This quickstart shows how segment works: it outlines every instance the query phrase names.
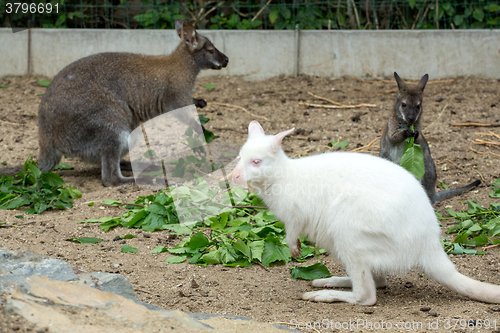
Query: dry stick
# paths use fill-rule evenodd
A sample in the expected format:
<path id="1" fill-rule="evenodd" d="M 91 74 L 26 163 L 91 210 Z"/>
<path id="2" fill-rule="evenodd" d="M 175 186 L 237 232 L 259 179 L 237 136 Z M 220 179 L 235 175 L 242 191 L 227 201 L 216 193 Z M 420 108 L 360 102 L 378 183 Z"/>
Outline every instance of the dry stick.
<path id="1" fill-rule="evenodd" d="M 270 4 L 272 0 L 269 0 L 266 4 L 266 5 L 261 8 L 254 17 L 251 21 L 252 22 L 261 14 L 266 7 Z"/>
<path id="2" fill-rule="evenodd" d="M 242 134 L 247 134 L 246 132 L 237 130 L 232 128 L 215 127 L 214 127 L 213 125 L 212 129 L 221 130 L 228 130 L 236 132 Z"/>
<path id="3" fill-rule="evenodd" d="M 494 155 L 500 157 L 500 155 L 498 154 L 496 154 L 492 152 L 482 152 L 475 150 L 471 147 L 468 149 L 476 153 L 481 154 L 490 155 L 488 154 Z"/>
<path id="4" fill-rule="evenodd" d="M 490 131 L 489 133 L 484 133 L 478 132 L 474 133 L 478 135 L 493 136 L 497 138 L 500 139 L 500 135 L 494 133 Z"/>
<path id="5" fill-rule="evenodd" d="M 314 97 L 320 99 L 327 101 L 335 105 L 339 105 L 339 106 L 343 104 L 334 101 L 327 98 L 316 95 L 310 92 L 307 93 Z"/>
<path id="6" fill-rule="evenodd" d="M 356 152 L 363 149 L 367 148 L 372 147 L 373 143 L 374 143 L 382 137 L 380 136 L 378 137 L 377 137 L 370 142 L 370 143 L 365 146 L 364 146 L 351 150 L 351 152 Z"/>
<path id="7" fill-rule="evenodd" d="M 293 157 L 297 157 L 301 158 L 300 157 L 305 155 L 314 148 L 312 147 L 309 148 L 302 152 L 300 152 L 292 156 Z"/>
<path id="8" fill-rule="evenodd" d="M 270 121 L 269 119 L 263 116 L 260 116 L 253 114 L 241 106 L 224 103 L 213 102 L 209 102 L 208 105 L 217 105 L 229 107 L 236 108 L 238 108 L 251 115 L 254 117 L 260 118 L 265 120 Z"/>
<path id="9" fill-rule="evenodd" d="M 500 127 L 500 124 L 488 124 L 480 123 L 468 122 L 466 123 L 461 123 L 451 124 L 450 127 L 489 127 Z"/>
<path id="10" fill-rule="evenodd" d="M 446 104 L 441 112 L 437 118 L 422 131 L 423 132 L 430 128 L 433 124 L 437 122 L 445 111 L 448 105 L 449 104 Z"/>
<path id="11" fill-rule="evenodd" d="M 24 124 L 12 122 L 9 121 L 1 120 L 0 121 L 2 123 L 14 125 L 22 125 Z"/>
<path id="12" fill-rule="evenodd" d="M 475 139 L 474 143 L 479 145 L 494 146 L 500 146 L 500 142 L 488 141 L 477 139 Z"/>
<path id="13" fill-rule="evenodd" d="M 358 29 L 361 29 L 360 21 L 356 5 L 354 2 L 354 0 L 351 0 L 351 3 L 353 7 L 355 15 L 355 17 Z"/>
<path id="14" fill-rule="evenodd" d="M 492 245 L 485 247 L 483 247 L 482 250 L 485 251 L 487 249 L 500 246 L 500 243 Z"/>
<path id="15" fill-rule="evenodd" d="M 278 322 L 274 322 L 273 325 L 294 325 L 294 326 L 302 328 L 302 327 L 307 328 L 309 328 L 313 330 L 318 333 L 322 333 L 319 330 L 311 326 L 312 327 L 307 327 L 305 323 L 296 323 Z"/>
<path id="16" fill-rule="evenodd" d="M 323 108 L 338 109 L 350 109 L 364 107 L 377 107 L 377 105 L 373 104 L 362 103 L 357 105 L 328 105 L 316 104 L 304 102 L 299 102 L 299 105 L 303 105 L 313 107 Z"/>
<path id="17" fill-rule="evenodd" d="M 479 174 L 484 184 L 485 182 L 486 184 L 486 181 L 481 173 L 477 170 L 473 168 L 471 169 L 473 170 Z"/>

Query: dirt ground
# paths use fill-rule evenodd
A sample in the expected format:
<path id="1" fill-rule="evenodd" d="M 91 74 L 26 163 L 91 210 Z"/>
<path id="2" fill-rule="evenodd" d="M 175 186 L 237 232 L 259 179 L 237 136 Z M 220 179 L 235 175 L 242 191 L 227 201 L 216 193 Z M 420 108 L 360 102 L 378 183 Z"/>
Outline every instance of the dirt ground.
<path id="1" fill-rule="evenodd" d="M 288 271 L 291 267 L 304 264 L 292 263 L 267 269 L 257 265 L 246 268 L 228 268 L 220 265 L 203 267 L 187 264 L 166 264 L 167 253 L 153 255 L 148 252 L 159 244 L 173 246 L 181 240 L 165 231 L 151 233 L 130 229 L 116 228 L 107 233 L 102 232 L 98 224 L 81 224 L 77 222 L 104 216 L 122 215 L 120 208 L 104 207 L 98 204 L 107 198 L 128 202 L 149 192 L 135 185 L 112 188 L 102 187 L 99 167 L 85 164 L 77 159 L 65 159 L 75 170 L 57 171 L 67 183 L 81 190 L 84 197 L 75 201 L 74 208 L 66 211 L 51 211 L 18 219 L 19 211 L 0 211 L 0 222 L 7 222 L 7 227 L 0 228 L 0 248 L 12 250 L 21 249 L 61 259 L 82 270 L 120 273 L 129 279 L 141 300 L 166 309 L 176 309 L 188 312 L 240 315 L 264 322 L 311 323 L 323 324 L 321 331 L 369 331 L 363 323 L 377 330 L 392 325 L 392 331 L 407 331 L 402 324 L 414 331 L 450 331 L 446 323 L 453 325 L 460 320 L 453 331 L 472 331 L 459 326 L 472 318 L 477 323 L 490 319 L 493 330 L 500 332 L 500 307 L 473 301 L 449 291 L 415 271 L 403 276 L 389 276 L 387 288 L 379 290 L 377 304 L 371 308 L 341 303 L 324 304 L 302 301 L 299 296 L 310 288 L 307 282 L 292 279 Z M 261 82 L 249 82 L 235 77 L 199 78 L 194 95 L 209 102 L 226 103 L 243 107 L 248 113 L 238 108 L 212 104 L 198 112 L 206 113 L 210 120 L 206 127 L 215 132 L 219 141 L 243 144 L 247 137 L 246 130 L 250 121 L 259 120 L 266 132 L 273 134 L 295 126 L 297 134 L 284 140 L 284 148 L 289 156 L 303 156 L 328 151 L 328 143 L 335 140 L 349 140 L 348 151 L 366 145 L 380 136 L 394 103 L 396 84 L 390 77 L 387 81 L 346 77 L 335 79 L 301 76 L 297 78 L 280 76 Z M 430 145 L 440 181 L 454 188 L 480 178 L 483 182 L 478 188 L 463 195 L 438 204 L 435 209 L 442 210 L 451 207 L 455 210 L 463 209 L 467 200 L 475 199 L 484 206 L 493 200 L 489 198 L 490 184 L 500 176 L 500 150 L 472 143 L 475 139 L 499 141 L 493 137 L 476 134 L 492 132 L 500 135 L 500 127 L 450 127 L 454 123 L 473 122 L 500 125 L 500 81 L 462 77 L 454 79 L 429 82 L 424 93 L 423 133 Z M 0 162 L 5 161 L 7 166 L 20 164 L 31 154 L 38 154 L 37 109 L 45 88 L 36 85 L 37 78 L 2 78 L 0 84 L 9 86 L 0 90 Z M 460 272 L 476 279 L 500 285 L 500 248 L 490 248 L 484 256 L 450 256 Z M 308 108 L 298 102 L 327 103 L 311 96 L 308 92 L 345 104 L 371 103 L 377 106 L 346 109 Z M 5 317 L 0 310 L 0 332 L 28 331 L 30 325 L 21 320 Z M 106 241 L 95 245 L 83 245 L 66 241 L 72 237 L 101 237 Z M 323 256 L 321 260 L 335 276 L 344 274 L 343 268 Z M 123 242 L 139 249 L 138 254 L 121 254 L 120 250 Z M 118 242 L 113 239 L 130 233 L 137 234 L 137 238 Z M 365 151 L 378 154 L 378 139 Z M 477 325 L 474 331 L 493 331 Z M 212 91 L 203 87 L 210 83 L 216 87 Z M 346 327 L 350 320 L 360 325 Z M 198 288 L 192 288 L 192 280 L 196 281 Z"/>

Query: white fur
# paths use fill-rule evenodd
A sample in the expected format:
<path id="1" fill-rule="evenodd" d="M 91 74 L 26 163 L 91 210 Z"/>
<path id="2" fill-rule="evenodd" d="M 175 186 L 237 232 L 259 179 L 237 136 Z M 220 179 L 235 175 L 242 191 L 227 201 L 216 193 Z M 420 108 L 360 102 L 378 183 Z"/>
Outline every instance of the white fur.
<path id="1" fill-rule="evenodd" d="M 349 277 L 315 280 L 312 286 L 339 287 L 352 286 L 352 291 L 323 290 L 305 293 L 302 299 L 325 302 L 342 301 L 370 306 L 376 302 L 376 287 L 385 285 L 385 275 L 391 273 L 402 274 L 413 268 L 418 268 L 431 278 L 453 290 L 474 299 L 494 303 L 500 303 L 500 287 L 472 280 L 458 273 L 440 245 L 440 228 L 432 206 L 421 184 L 409 173 L 398 165 L 381 158 L 365 154 L 337 152 L 318 155 L 297 159 L 289 159 L 280 147 L 285 132 L 272 136 L 265 135 L 258 122 L 252 122 L 249 127 L 249 138 L 241 150 L 239 162 L 233 173 L 233 182 L 239 183 L 247 182 L 262 198 L 278 218 L 285 224 L 288 244 L 293 255 L 298 255 L 297 239 L 300 234 L 305 235 L 319 246 L 324 248 L 344 265 Z M 262 160 L 258 166 L 252 165 L 252 160 Z M 275 145 L 278 149 L 273 151 Z"/>

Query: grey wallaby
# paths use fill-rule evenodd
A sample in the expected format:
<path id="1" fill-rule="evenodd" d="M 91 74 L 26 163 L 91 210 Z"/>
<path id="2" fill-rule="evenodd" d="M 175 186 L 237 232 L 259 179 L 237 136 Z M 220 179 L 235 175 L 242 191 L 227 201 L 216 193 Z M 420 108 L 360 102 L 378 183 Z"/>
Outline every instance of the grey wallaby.
<path id="1" fill-rule="evenodd" d="M 434 162 L 432 158 L 428 144 L 421 132 L 421 120 L 423 97 L 423 92 L 429 76 L 426 73 L 417 84 L 410 88 L 395 72 L 394 74 L 398 87 L 397 99 L 391 116 L 384 130 L 381 140 L 380 156 L 393 162 L 399 165 L 406 143 L 406 139 L 410 137 L 415 137 L 415 143 L 422 147 L 424 156 L 425 173 L 421 182 L 430 200 L 433 205 L 442 200 L 458 195 L 479 185 L 481 181 L 477 180 L 464 187 L 453 189 L 444 190 L 436 193 L 435 188 L 437 176 Z M 413 123 L 414 131 L 409 128 Z"/>
<path id="2" fill-rule="evenodd" d="M 129 151 L 127 139 L 131 131 L 143 122 L 169 111 L 195 104 L 200 108 L 206 105 L 205 100 L 193 99 L 192 94 L 197 74 L 203 69 L 220 69 L 228 65 L 228 58 L 222 53 L 205 37 L 198 34 L 192 24 L 178 19 L 174 24 L 181 41 L 172 54 L 163 56 L 149 56 L 126 53 L 103 53 L 94 55 L 75 61 L 59 72 L 46 91 L 39 107 L 39 167 L 41 171 L 49 171 L 59 162 L 62 155 L 79 157 L 88 162 L 101 164 L 102 181 L 105 186 L 112 186 L 134 182 L 134 177 L 125 177 L 121 175 L 120 158 Z M 122 167 L 128 165 L 122 162 Z"/>

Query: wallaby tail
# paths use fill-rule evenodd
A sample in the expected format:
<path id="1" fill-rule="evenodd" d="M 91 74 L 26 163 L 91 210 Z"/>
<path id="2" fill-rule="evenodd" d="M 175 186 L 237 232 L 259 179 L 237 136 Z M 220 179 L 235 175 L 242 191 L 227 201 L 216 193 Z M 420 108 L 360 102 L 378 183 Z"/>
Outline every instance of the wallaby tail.
<path id="1" fill-rule="evenodd" d="M 4 175 L 11 176 L 21 173 L 23 170 L 23 165 L 15 165 L 17 166 L 12 166 L 4 167 L 0 168 L 0 177 Z"/>
<path id="2" fill-rule="evenodd" d="M 430 278 L 443 285 L 451 290 L 475 300 L 490 303 L 500 303 L 500 286 L 478 281 L 463 275 L 457 271 L 453 263 L 448 258 L 445 252 L 441 248 L 438 253 L 432 253 L 433 256 L 424 271 Z"/>
<path id="3" fill-rule="evenodd" d="M 481 184 L 481 180 L 477 180 L 463 187 L 458 188 L 454 189 L 450 189 L 438 192 L 435 195 L 435 200 L 434 204 L 445 199 L 448 199 L 457 195 L 459 195 Z"/>

